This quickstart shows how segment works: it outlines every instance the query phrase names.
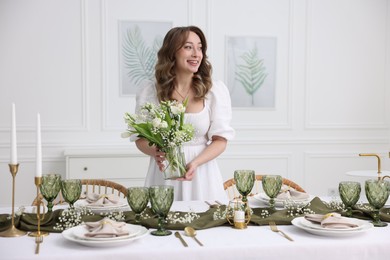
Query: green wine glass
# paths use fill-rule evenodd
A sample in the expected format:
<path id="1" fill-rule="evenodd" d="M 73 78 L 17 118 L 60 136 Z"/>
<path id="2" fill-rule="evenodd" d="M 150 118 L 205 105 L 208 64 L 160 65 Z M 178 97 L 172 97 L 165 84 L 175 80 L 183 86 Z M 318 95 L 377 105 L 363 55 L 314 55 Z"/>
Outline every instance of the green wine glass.
<path id="1" fill-rule="evenodd" d="M 282 185 L 282 177 L 279 175 L 264 175 L 262 178 L 262 185 L 263 189 L 266 194 L 270 199 L 269 201 L 269 205 L 271 209 L 275 209 L 275 199 L 276 197 L 279 193 L 281 189 Z"/>
<path id="2" fill-rule="evenodd" d="M 48 174 L 42 176 L 42 182 L 40 187 L 40 191 L 42 195 L 46 200 L 47 202 L 48 212 L 52 212 L 53 204 L 54 199 L 58 196 L 58 194 L 61 189 L 61 175 L 57 174 Z"/>
<path id="3" fill-rule="evenodd" d="M 339 191 L 340 197 L 347 209 L 346 214 L 347 217 L 352 217 L 352 207 L 356 204 L 360 197 L 361 189 L 361 184 L 358 182 L 349 181 L 339 182 Z"/>
<path id="4" fill-rule="evenodd" d="M 158 226 L 157 230 L 151 232 L 152 235 L 161 236 L 165 236 L 173 234 L 171 231 L 165 229 L 166 218 L 168 214 L 174 199 L 174 187 L 169 185 L 162 185 L 160 186 L 151 186 L 149 189 L 149 193 L 150 197 L 151 207 L 154 213 L 158 215 Z"/>
<path id="5" fill-rule="evenodd" d="M 255 171 L 253 170 L 237 170 L 235 171 L 234 172 L 234 178 L 238 192 L 242 195 L 242 200 L 243 202 L 247 202 L 247 197 L 250 193 L 251 192 L 254 185 L 255 179 Z"/>
<path id="6" fill-rule="evenodd" d="M 149 201 L 149 188 L 145 187 L 131 187 L 127 189 L 127 200 L 130 207 L 135 214 L 135 220 L 138 225 L 140 222 L 141 214 L 145 209 Z"/>
<path id="7" fill-rule="evenodd" d="M 372 180 L 367 180 L 365 183 L 365 188 L 366 196 L 370 205 L 374 208 L 373 215 L 373 220 L 372 224 L 377 227 L 384 227 L 388 225 L 388 224 L 381 221 L 379 217 L 379 213 L 380 209 L 384 206 L 389 196 L 388 183 L 382 180 L 376 180 L 370 179 Z"/>
<path id="8" fill-rule="evenodd" d="M 81 194 L 82 187 L 81 180 L 77 179 L 70 179 L 66 180 L 62 180 L 61 183 L 61 191 L 65 201 L 69 203 L 70 208 L 74 209 L 74 204 L 79 198 Z"/>

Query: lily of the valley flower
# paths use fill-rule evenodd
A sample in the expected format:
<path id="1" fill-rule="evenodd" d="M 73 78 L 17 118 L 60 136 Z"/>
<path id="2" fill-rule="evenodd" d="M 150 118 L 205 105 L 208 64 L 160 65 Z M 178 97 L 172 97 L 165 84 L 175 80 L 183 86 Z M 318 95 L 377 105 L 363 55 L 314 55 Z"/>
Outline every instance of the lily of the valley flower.
<path id="1" fill-rule="evenodd" d="M 184 113 L 186 108 L 185 107 L 182 103 L 179 103 L 179 104 L 171 106 L 171 110 L 174 115 L 181 115 L 179 114 Z"/>

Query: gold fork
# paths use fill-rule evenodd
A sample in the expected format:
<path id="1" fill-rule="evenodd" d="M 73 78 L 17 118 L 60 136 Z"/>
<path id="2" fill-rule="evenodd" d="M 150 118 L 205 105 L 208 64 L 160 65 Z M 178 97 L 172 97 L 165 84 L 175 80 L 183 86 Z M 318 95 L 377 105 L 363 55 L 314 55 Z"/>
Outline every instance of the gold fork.
<path id="1" fill-rule="evenodd" d="M 43 236 L 37 236 L 35 240 L 36 244 L 36 247 L 35 254 L 39 254 L 40 246 L 40 245 L 43 241 Z"/>
<path id="2" fill-rule="evenodd" d="M 270 227 L 273 232 L 278 232 L 282 234 L 285 238 L 291 241 L 295 241 L 294 240 L 282 231 L 278 229 L 275 222 L 274 221 L 270 221 L 269 223 Z"/>

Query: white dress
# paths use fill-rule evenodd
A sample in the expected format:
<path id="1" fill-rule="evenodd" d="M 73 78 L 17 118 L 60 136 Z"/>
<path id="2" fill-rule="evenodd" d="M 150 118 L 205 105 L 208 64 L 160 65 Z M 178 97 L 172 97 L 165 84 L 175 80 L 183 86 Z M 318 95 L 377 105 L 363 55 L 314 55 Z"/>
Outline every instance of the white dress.
<path id="1" fill-rule="evenodd" d="M 203 110 L 197 113 L 185 113 L 185 122 L 193 124 L 195 131 L 195 136 L 193 140 L 183 145 L 185 156 L 187 163 L 191 161 L 205 149 L 214 134 L 230 140 L 234 137 L 235 131 L 230 125 L 231 118 L 232 114 L 231 109 L 231 102 L 229 92 L 227 88 L 222 81 L 213 81 L 213 85 L 206 97 Z M 153 185 L 174 185 L 175 200 L 191 201 L 192 200 L 223 200 L 228 199 L 223 187 L 223 179 L 219 168 L 216 159 L 214 159 L 197 167 L 193 180 L 190 181 L 164 180 L 163 174 L 159 169 L 153 157 L 151 157 L 145 182 L 145 186 L 149 187 Z M 158 104 L 158 100 L 156 94 L 156 88 L 154 83 L 150 82 L 138 91 L 136 101 L 136 112 L 138 112 L 140 107 L 147 102 Z M 134 136 L 131 140 L 135 140 Z"/>

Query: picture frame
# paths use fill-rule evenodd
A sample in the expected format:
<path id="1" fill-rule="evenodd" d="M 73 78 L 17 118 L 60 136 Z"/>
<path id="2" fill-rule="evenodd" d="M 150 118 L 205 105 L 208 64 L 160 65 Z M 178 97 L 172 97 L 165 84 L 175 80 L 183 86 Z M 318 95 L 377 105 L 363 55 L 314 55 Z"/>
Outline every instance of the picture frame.
<path id="1" fill-rule="evenodd" d="M 249 108 L 275 108 L 276 66 L 277 37 L 249 36 L 226 36 L 226 82 L 230 92 L 232 103 L 232 107 Z"/>
<path id="2" fill-rule="evenodd" d="M 172 22 L 139 21 L 119 20 L 119 39 L 118 43 L 119 57 L 119 79 L 120 85 L 119 96 L 131 96 L 136 94 L 140 84 L 146 81 L 153 81 L 154 77 L 155 65 L 157 61 L 157 53 L 161 46 L 165 35 L 172 27 Z"/>

